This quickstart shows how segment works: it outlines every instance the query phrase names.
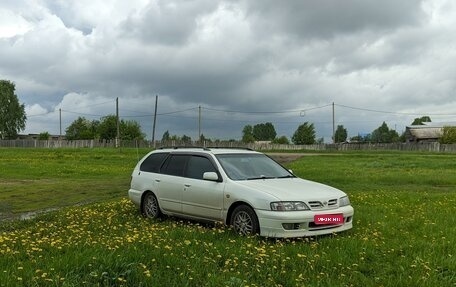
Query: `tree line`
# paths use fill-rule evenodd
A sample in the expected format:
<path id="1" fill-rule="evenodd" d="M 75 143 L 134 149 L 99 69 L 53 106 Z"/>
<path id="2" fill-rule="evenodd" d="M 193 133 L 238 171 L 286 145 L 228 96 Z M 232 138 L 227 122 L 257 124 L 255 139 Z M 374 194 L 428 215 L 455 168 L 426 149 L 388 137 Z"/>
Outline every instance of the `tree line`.
<path id="1" fill-rule="evenodd" d="M 273 143 L 282 144 L 290 144 L 289 139 L 285 136 L 276 137 L 277 135 L 275 128 L 272 123 L 268 122 L 254 125 L 247 125 L 243 127 L 242 134 L 242 142 L 249 143 L 257 141 L 269 141 Z M 319 142 L 323 142 L 323 138 L 316 140 L 316 134 L 315 129 L 313 123 L 304 122 L 306 123 L 301 124 L 294 133 L 291 139 L 294 144 L 300 145 L 309 144 L 313 144 Z"/>
<path id="2" fill-rule="evenodd" d="M 342 125 L 338 125 L 334 135 L 334 142 L 337 143 L 351 142 L 368 143 L 385 143 L 406 142 L 406 136 L 405 131 L 400 135 L 393 129 L 389 128 L 385 121 L 380 126 L 368 134 L 354 136 L 349 139 L 347 129 Z M 289 144 L 289 140 L 286 136 L 282 136 L 276 139 L 276 132 L 272 123 L 268 122 L 266 123 L 258 124 L 253 126 L 249 125 L 244 126 L 243 131 L 242 141 L 248 143 L 258 141 L 271 141 L 272 143 Z M 298 126 L 291 139 L 293 144 L 300 145 L 323 143 L 323 138 L 316 138 L 316 132 L 313 123 L 306 122 Z M 444 127 L 442 136 L 439 140 L 442 144 L 456 143 L 456 127 Z M 415 118 L 411 125 L 424 125 L 425 122 L 431 122 L 431 118 L 428 116 L 424 116 L 419 118 Z"/>
<path id="3" fill-rule="evenodd" d="M 73 121 L 67 129 L 65 135 L 67 140 L 89 139 L 112 140 L 117 137 L 117 117 L 114 115 L 110 115 L 103 117 L 99 120 L 94 120 L 90 121 L 83 117 L 80 117 Z M 125 120 L 121 119 L 119 122 L 119 138 L 122 140 L 141 140 L 145 139 L 145 134 L 141 130 L 140 124 L 133 120 Z"/>

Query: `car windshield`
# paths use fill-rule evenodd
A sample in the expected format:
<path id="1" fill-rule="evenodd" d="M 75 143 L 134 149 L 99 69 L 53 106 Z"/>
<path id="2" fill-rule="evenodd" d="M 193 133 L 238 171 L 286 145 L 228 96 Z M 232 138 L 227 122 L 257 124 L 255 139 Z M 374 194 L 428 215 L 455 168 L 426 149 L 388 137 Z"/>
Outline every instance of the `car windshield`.
<path id="1" fill-rule="evenodd" d="M 233 180 L 250 180 L 261 179 L 294 177 L 291 173 L 269 157 L 263 154 L 220 154 L 216 156 L 228 176 Z"/>

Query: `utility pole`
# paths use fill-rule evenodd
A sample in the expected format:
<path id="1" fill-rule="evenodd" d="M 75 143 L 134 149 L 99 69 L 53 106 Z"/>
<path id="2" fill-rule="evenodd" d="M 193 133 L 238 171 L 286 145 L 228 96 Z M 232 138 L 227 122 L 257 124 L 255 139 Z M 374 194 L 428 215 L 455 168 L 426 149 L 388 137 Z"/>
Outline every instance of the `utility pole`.
<path id="1" fill-rule="evenodd" d="M 332 106 L 332 124 L 333 134 L 332 132 L 333 136 L 333 143 L 334 145 L 336 141 L 335 136 L 335 105 L 333 101 Z"/>
<path id="2" fill-rule="evenodd" d="M 153 147 L 155 148 L 155 135 L 156 123 L 157 111 L 158 99 L 158 95 L 156 95 L 155 104 L 154 120 L 153 123 L 152 140 Z"/>
<path id="3" fill-rule="evenodd" d="M 119 117 L 119 105 L 118 96 L 116 99 L 116 125 L 117 131 L 115 145 L 117 149 L 119 147 L 120 135 Z"/>
<path id="4" fill-rule="evenodd" d="M 61 108 L 59 108 L 59 128 L 60 126 L 59 135 L 59 139 L 61 139 L 62 135 L 62 121 L 61 112 Z"/>
<path id="5" fill-rule="evenodd" d="M 199 114 L 198 129 L 198 141 L 202 140 L 201 139 L 201 106 L 199 106 Z"/>

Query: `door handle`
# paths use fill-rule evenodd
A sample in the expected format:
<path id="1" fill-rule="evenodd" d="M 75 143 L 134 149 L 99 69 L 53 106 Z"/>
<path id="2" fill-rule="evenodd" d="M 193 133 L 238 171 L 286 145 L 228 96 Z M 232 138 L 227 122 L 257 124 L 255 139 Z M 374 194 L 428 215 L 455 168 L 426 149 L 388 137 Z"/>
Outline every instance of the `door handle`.
<path id="1" fill-rule="evenodd" d="M 183 185 L 187 188 L 191 186 L 190 184 L 185 184 Z"/>
<path id="2" fill-rule="evenodd" d="M 154 180 L 157 182 L 160 182 L 160 180 L 158 179 Z"/>

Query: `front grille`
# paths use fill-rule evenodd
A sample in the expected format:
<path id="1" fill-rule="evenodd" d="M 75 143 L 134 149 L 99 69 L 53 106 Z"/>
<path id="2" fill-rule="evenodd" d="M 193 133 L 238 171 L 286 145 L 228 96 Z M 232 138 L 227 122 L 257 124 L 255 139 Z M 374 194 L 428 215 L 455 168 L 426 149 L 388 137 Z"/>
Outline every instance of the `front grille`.
<path id="1" fill-rule="evenodd" d="M 325 209 L 330 208 L 337 207 L 337 199 L 331 199 L 327 201 L 309 201 L 308 204 L 311 209 Z"/>
<path id="2" fill-rule="evenodd" d="M 309 201 L 309 204 L 310 208 L 314 209 L 318 209 L 323 208 L 323 206 L 322 202 L 318 201 Z"/>

